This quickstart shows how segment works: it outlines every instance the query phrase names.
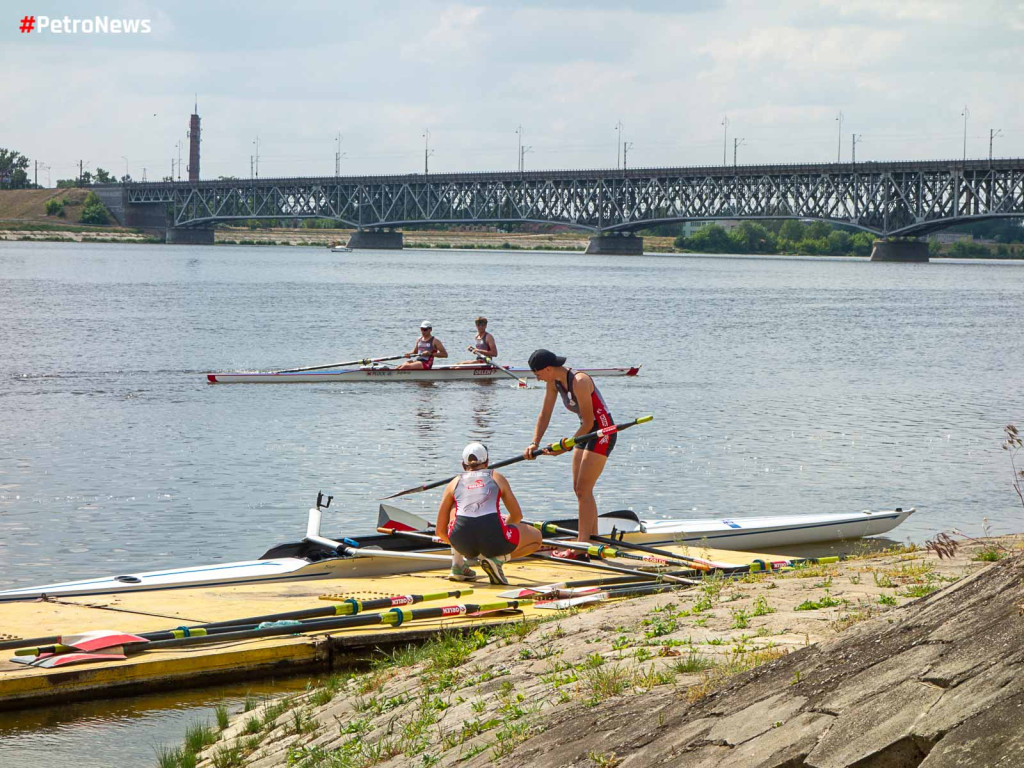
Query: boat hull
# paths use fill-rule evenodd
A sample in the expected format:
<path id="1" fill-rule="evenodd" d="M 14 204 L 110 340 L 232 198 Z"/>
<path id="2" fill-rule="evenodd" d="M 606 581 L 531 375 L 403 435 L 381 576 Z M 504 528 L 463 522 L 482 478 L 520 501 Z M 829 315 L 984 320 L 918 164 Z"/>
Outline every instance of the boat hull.
<path id="1" fill-rule="evenodd" d="M 276 546 L 257 560 L 164 570 L 13 589 L 0 592 L 0 602 L 195 587 L 223 586 L 248 583 L 346 577 L 371 577 L 449 567 L 446 559 L 416 560 L 385 557 L 339 557 L 307 541 Z M 626 542 L 653 544 L 681 544 L 733 550 L 768 551 L 792 545 L 859 538 L 888 532 L 904 521 L 914 509 L 891 511 L 803 515 L 715 520 L 684 520 L 640 521 L 630 512 L 610 513 L 599 518 L 599 535 L 622 535 Z M 355 537 L 362 547 L 381 547 L 400 552 L 445 552 L 440 547 L 423 548 L 408 540 L 385 536 L 371 535 Z M 558 525 L 575 527 L 575 520 L 558 520 Z"/>
<path id="2" fill-rule="evenodd" d="M 429 370 L 401 369 L 381 366 L 375 367 L 371 366 L 349 369 L 288 373 L 284 372 L 257 372 L 213 373 L 205 374 L 210 384 L 231 383 L 310 383 L 333 382 L 409 382 L 510 380 L 509 374 L 517 378 L 533 377 L 529 369 L 505 367 L 501 369 L 488 365 L 439 366 Z M 593 376 L 605 377 L 618 376 L 637 376 L 640 366 L 631 367 L 591 368 L 579 369 Z"/>

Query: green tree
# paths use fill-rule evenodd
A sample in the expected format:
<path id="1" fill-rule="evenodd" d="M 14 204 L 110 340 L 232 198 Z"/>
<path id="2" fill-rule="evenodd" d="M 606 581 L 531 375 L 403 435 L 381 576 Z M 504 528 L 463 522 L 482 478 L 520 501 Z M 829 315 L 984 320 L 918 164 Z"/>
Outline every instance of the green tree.
<path id="1" fill-rule="evenodd" d="M 850 251 L 851 241 L 851 236 L 846 232 L 838 230 L 833 230 L 827 237 L 829 252 L 833 254 L 845 254 Z"/>
<path id="2" fill-rule="evenodd" d="M 826 240 L 833 229 L 828 223 L 821 221 L 813 221 L 808 225 L 802 239 L 815 240 Z"/>
<path id="3" fill-rule="evenodd" d="M 89 192 L 84 201 L 81 219 L 81 223 L 92 225 L 107 225 L 110 221 L 110 217 L 108 212 L 100 199 L 95 192 Z"/>
<path id="4" fill-rule="evenodd" d="M 851 239 L 851 249 L 854 254 L 860 256 L 866 256 L 870 255 L 873 245 L 873 236 L 866 232 L 858 232 L 853 235 Z"/>
<path id="5" fill-rule="evenodd" d="M 34 185 L 29 182 L 28 173 L 29 159 L 17 151 L 0 148 L 0 189 L 19 189 L 30 188 Z"/>
<path id="6" fill-rule="evenodd" d="M 701 229 L 691 237 L 685 239 L 683 247 L 699 252 L 708 253 L 727 253 L 734 252 L 735 246 L 732 240 L 724 229 L 717 225 L 711 224 Z"/>
<path id="7" fill-rule="evenodd" d="M 97 167 L 91 183 L 100 184 L 109 184 L 116 183 L 116 178 L 104 169 Z"/>
<path id="8" fill-rule="evenodd" d="M 757 222 L 743 221 L 729 236 L 735 245 L 736 251 L 742 253 L 774 253 L 776 249 L 776 239 L 773 233 L 767 230 L 765 226 Z"/>
<path id="9" fill-rule="evenodd" d="M 779 230 L 779 237 L 787 240 L 796 243 L 803 239 L 805 235 L 804 232 L 805 228 L 803 224 L 797 220 L 793 219 L 787 219 L 782 224 Z"/>
<path id="10" fill-rule="evenodd" d="M 52 198 L 46 202 L 45 211 L 47 216 L 54 216 L 65 217 L 65 211 L 66 199 L 60 199 Z"/>

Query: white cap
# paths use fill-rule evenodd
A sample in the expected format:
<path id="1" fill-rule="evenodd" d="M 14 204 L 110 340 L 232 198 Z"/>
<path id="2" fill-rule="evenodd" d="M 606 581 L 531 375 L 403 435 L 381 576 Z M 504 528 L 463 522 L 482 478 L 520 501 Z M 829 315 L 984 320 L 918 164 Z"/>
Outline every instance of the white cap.
<path id="1" fill-rule="evenodd" d="M 432 325 L 430 321 L 425 320 L 421 323 L 420 328 L 423 329 L 432 329 Z"/>
<path id="2" fill-rule="evenodd" d="M 488 462 L 488 452 L 486 447 L 480 442 L 471 442 L 463 449 L 462 458 L 463 463 L 468 465 L 473 464 L 482 464 Z"/>

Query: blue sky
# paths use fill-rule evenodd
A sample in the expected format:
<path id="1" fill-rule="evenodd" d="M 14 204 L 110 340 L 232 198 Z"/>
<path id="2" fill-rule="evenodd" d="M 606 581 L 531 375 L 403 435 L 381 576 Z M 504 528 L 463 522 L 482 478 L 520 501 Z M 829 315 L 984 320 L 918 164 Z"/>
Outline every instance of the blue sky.
<path id="1" fill-rule="evenodd" d="M 998 129 L 995 155 L 1024 157 L 1024 2 L 1005 1 L 880 0 L 640 2 L 627 9 L 610 0 L 534 2 L 357 2 L 173 2 L 32 2 L 0 16 L 0 142 L 50 166 L 50 180 L 75 175 L 78 160 L 136 177 L 168 175 L 178 140 L 184 143 L 195 93 L 203 120 L 203 176 L 248 175 L 254 139 L 260 136 L 260 176 L 333 174 L 336 133 L 342 133 L 343 174 L 423 172 L 424 129 L 431 133 L 431 171 L 502 170 L 516 167 L 518 125 L 523 125 L 527 169 L 615 167 L 619 120 L 632 167 L 723 163 L 723 117 L 728 115 L 727 162 L 739 137 L 739 163 L 823 162 L 836 160 L 842 110 L 842 159 L 850 159 L 851 132 L 858 133 L 857 159 L 945 159 L 963 154 L 963 107 L 968 105 L 968 156 L 987 157 L 990 129 Z M 131 36 L 19 34 L 18 24 L 25 15 L 83 18 L 98 16 L 151 19 L 152 34 Z"/>

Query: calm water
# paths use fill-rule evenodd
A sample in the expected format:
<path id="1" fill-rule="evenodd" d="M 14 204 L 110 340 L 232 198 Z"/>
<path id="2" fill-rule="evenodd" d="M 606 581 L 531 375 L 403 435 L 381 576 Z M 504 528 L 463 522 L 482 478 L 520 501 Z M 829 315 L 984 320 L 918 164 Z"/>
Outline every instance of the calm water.
<path id="1" fill-rule="evenodd" d="M 653 412 L 656 421 L 623 434 L 597 489 L 602 510 L 630 507 L 645 517 L 746 515 L 916 506 L 920 512 L 892 535 L 918 540 L 950 526 L 980 534 L 984 517 L 996 532 L 1024 529 L 1024 514 L 1011 490 L 1008 456 L 1000 447 L 1003 424 L 1024 422 L 1020 381 L 1024 352 L 1021 328 L 1024 265 L 1000 263 L 871 264 L 861 260 L 650 256 L 633 258 L 557 254 L 429 251 L 333 254 L 324 249 L 276 247 L 184 247 L 0 243 L 0 588 L 175 565 L 255 558 L 272 544 L 300 538 L 318 488 L 336 496 L 323 529 L 332 536 L 371 531 L 380 496 L 455 472 L 464 442 L 483 439 L 496 459 L 517 455 L 530 438 L 542 390 L 516 390 L 514 383 L 255 385 L 208 386 L 204 371 L 295 367 L 406 351 L 426 318 L 455 359 L 474 336 L 473 318 L 486 314 L 504 361 L 522 365 L 534 347 L 548 346 L 577 366 L 644 364 L 639 378 L 598 380 L 617 420 Z M 545 459 L 507 471 L 526 512 L 541 517 L 575 510 L 567 460 Z M 437 492 L 404 498 L 406 508 L 430 516 L 440 496 Z M 549 438 L 573 432 L 574 416 L 556 411 Z"/>

